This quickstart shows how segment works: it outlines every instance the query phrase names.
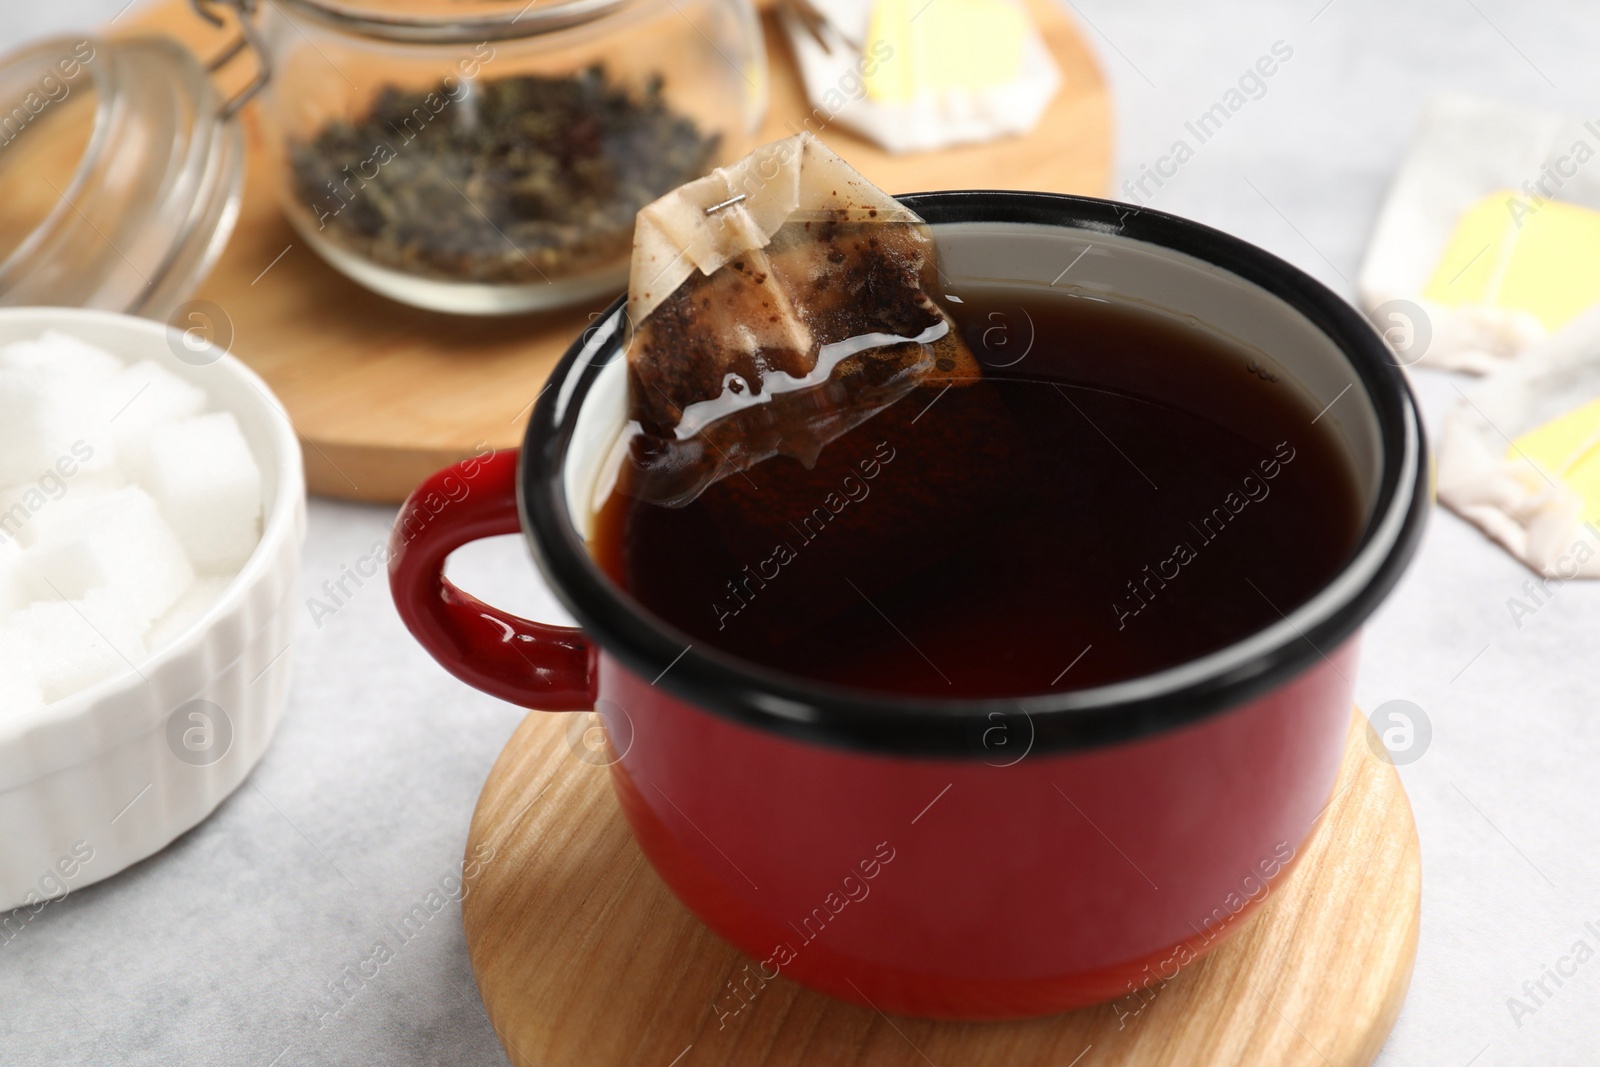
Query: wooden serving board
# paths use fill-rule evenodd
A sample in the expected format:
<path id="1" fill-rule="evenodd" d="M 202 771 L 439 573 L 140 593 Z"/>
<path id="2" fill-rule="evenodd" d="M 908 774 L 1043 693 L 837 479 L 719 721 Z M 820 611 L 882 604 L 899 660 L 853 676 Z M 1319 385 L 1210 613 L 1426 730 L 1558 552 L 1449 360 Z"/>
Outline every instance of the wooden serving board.
<path id="1" fill-rule="evenodd" d="M 243 114 L 250 149 L 244 202 L 234 235 L 215 269 L 196 295 L 221 307 L 233 324 L 233 352 L 262 374 L 287 407 L 304 444 L 310 491 L 350 499 L 398 503 L 423 477 L 472 453 L 481 443 L 500 449 L 519 445 L 531 404 L 559 356 L 610 298 L 558 312 L 489 319 L 421 311 L 371 293 L 328 266 L 296 235 L 282 216 L 264 154 L 260 124 L 252 104 Z M 896 193 L 955 188 L 1009 188 L 1103 194 L 1110 174 L 1110 117 L 1107 90 L 1090 50 L 1054 0 L 1027 0 L 1062 70 L 1064 86 L 1033 135 L 938 152 L 893 156 L 838 128 L 823 128 L 821 138 L 879 186 Z M 785 38 L 769 13 L 763 17 L 770 67 L 770 110 L 757 144 L 790 135 L 810 112 Z M 117 21 L 116 32 L 163 32 L 180 38 L 202 57 L 217 54 L 229 37 L 196 19 L 186 0 L 151 0 Z M 238 81 L 243 69 L 226 72 Z"/>
<path id="2" fill-rule="evenodd" d="M 741 1012 L 737 1025 L 719 1031 L 709 1007 L 745 960 L 678 903 L 636 846 L 610 789 L 607 769 L 576 758 L 566 739 L 570 716 L 535 711 L 522 723 L 490 771 L 470 827 L 467 857 L 490 855 L 462 901 L 466 939 L 485 1009 L 513 1065 L 537 1067 L 845 1067 L 1363 1067 L 1372 1061 L 1393 1025 L 1410 980 L 1419 928 L 1420 856 L 1410 806 L 1393 766 L 1369 748 L 1366 721 L 1356 714 L 1333 800 L 1295 868 L 1233 938 L 1168 984 L 1134 1017 L 1104 1006 L 1026 1022 L 965 1024 L 890 1017 L 824 996 L 779 978 Z"/>

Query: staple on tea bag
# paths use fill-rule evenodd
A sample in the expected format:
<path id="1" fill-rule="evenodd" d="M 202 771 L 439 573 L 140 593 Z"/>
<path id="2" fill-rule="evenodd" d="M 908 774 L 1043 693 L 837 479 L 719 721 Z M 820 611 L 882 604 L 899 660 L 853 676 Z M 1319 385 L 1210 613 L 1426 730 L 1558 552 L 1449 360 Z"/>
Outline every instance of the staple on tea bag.
<path id="1" fill-rule="evenodd" d="M 633 334 L 628 353 L 632 415 L 638 432 L 629 445 L 633 492 L 654 503 L 682 506 L 714 482 L 781 453 L 811 466 L 827 444 L 926 383 L 970 384 L 981 379 L 980 369 L 949 317 L 932 298 L 937 271 L 931 231 L 919 217 L 866 180 L 808 133 L 759 148 L 744 160 L 687 184 L 641 210 L 637 218 L 628 305 Z"/>

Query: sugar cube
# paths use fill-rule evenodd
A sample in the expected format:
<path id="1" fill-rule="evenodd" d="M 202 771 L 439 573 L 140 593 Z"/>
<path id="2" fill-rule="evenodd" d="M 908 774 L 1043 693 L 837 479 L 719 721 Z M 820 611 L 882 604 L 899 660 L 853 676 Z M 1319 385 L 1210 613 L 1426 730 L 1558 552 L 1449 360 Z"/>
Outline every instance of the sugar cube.
<path id="1" fill-rule="evenodd" d="M 233 414 L 205 414 L 207 394 L 154 359 L 127 365 L 120 358 L 69 334 L 49 330 L 35 339 L 0 345 L 0 715 L 43 706 L 131 668 L 152 648 L 174 644 L 215 606 L 260 539 L 262 474 Z M 196 565 L 212 573 L 196 578 Z"/>
<path id="2" fill-rule="evenodd" d="M 27 601 L 23 589 L 20 558 L 22 550 L 14 538 L 0 534 L 0 622 L 3 622 L 9 613 L 24 605 Z"/>
<path id="3" fill-rule="evenodd" d="M 31 521 L 34 515 L 69 493 L 78 498 L 105 494 L 126 484 L 117 471 L 112 470 L 92 475 L 82 474 L 70 480 L 49 475 L 37 482 L 0 489 L 0 540 L 11 539 L 24 546 L 32 543 Z"/>
<path id="4" fill-rule="evenodd" d="M 92 390 L 80 382 L 68 381 L 34 370 L 0 367 L 0 485 L 14 485 L 53 476 L 69 476 L 80 471 L 102 471 L 112 466 L 116 457 L 110 427 Z"/>
<path id="5" fill-rule="evenodd" d="M 44 701 L 53 702 L 98 682 L 133 669 L 144 657 L 143 635 L 147 628 L 125 597 L 113 589 L 97 589 L 78 600 L 63 600 L 35 603 L 13 614 L 8 629 L 27 643 L 27 660 L 31 663 Z"/>
<path id="6" fill-rule="evenodd" d="M 198 416 L 157 428 L 150 437 L 148 486 L 198 571 L 233 574 L 249 559 L 260 537 L 261 473 L 233 415 L 225 412 Z"/>
<path id="7" fill-rule="evenodd" d="M 0 629 L 0 717 L 19 716 L 43 707 L 44 699 L 33 665 L 30 644 L 21 632 L 13 629 Z"/>
<path id="8" fill-rule="evenodd" d="M 70 432 L 71 414 L 59 383 L 33 372 L 0 367 L 0 482 L 9 485 L 22 483 L 36 478 L 55 461 L 62 438 Z"/>
<path id="9" fill-rule="evenodd" d="M 40 583 L 34 590 L 37 599 L 74 599 L 104 585 L 125 596 L 133 613 L 145 624 L 165 613 L 184 594 L 195 574 L 179 540 L 164 520 L 153 498 L 139 486 L 128 486 L 105 494 L 80 497 L 69 495 L 39 512 L 30 525 L 32 543 L 24 554 L 25 579 Z"/>
<path id="10" fill-rule="evenodd" d="M 22 545 L 31 544 L 33 532 L 31 525 L 33 517 L 50 504 L 64 496 L 67 488 L 65 484 L 52 479 L 47 489 L 35 483 L 11 486 L 0 490 L 0 536 Z"/>
<path id="11" fill-rule="evenodd" d="M 46 330 L 36 339 L 15 341 L 0 347 L 0 367 L 39 373 L 62 380 L 102 380 L 120 371 L 124 365 L 119 358 L 74 336 L 55 330 Z"/>
<path id="12" fill-rule="evenodd" d="M 150 359 L 119 370 L 102 387 L 100 403 L 109 424 L 119 466 L 131 477 L 143 482 L 150 474 L 149 451 L 150 436 L 157 427 L 200 414 L 206 406 L 205 392 Z"/>
<path id="13" fill-rule="evenodd" d="M 91 589 L 109 586 L 111 581 L 96 546 L 86 539 L 35 545 L 24 551 L 19 572 L 19 582 L 25 603 L 48 600 L 80 599 Z"/>
<path id="14" fill-rule="evenodd" d="M 196 579 L 187 592 L 158 620 L 154 623 L 145 638 L 146 647 L 154 654 L 174 642 L 196 621 L 221 599 L 223 593 L 231 583 L 231 578 L 213 577 L 202 577 Z"/>

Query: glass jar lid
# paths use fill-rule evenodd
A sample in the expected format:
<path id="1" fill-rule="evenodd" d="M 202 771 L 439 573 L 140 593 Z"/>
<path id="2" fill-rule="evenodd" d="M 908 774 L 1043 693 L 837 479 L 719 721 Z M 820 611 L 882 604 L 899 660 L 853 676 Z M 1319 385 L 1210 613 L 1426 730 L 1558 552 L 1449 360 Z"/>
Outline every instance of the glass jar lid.
<path id="1" fill-rule="evenodd" d="M 38 43 L 0 60 L 0 200 L 9 206 L 0 227 L 0 306 L 34 305 L 83 306 L 164 318 L 183 301 L 220 254 L 238 215 L 244 169 L 244 147 L 238 124 L 228 121 L 242 99 L 224 100 L 197 59 L 175 41 L 153 37 L 118 39 L 60 37 Z M 238 45 L 218 59 L 225 63 L 242 49 Z"/>
<path id="2" fill-rule="evenodd" d="M 470 43 L 530 36 L 586 23 L 628 4 L 634 0 L 278 0 L 285 7 L 332 24 L 347 32 L 391 41 L 437 43 Z"/>

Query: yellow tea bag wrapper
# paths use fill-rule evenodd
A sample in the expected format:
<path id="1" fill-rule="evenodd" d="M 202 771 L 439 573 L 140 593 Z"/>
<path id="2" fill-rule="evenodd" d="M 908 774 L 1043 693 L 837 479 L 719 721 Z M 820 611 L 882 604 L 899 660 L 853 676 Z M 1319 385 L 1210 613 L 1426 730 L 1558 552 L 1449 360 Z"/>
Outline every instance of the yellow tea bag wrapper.
<path id="1" fill-rule="evenodd" d="M 1516 437 L 1507 449 L 1505 458 L 1510 462 L 1525 459 L 1538 467 L 1544 476 L 1556 482 L 1581 501 L 1580 519 L 1587 523 L 1600 522 L 1600 397 Z"/>
<path id="2" fill-rule="evenodd" d="M 902 104 L 915 100 L 922 92 L 943 93 L 948 91 L 979 92 L 1003 86 L 1021 77 L 1030 26 L 1023 12 L 1008 0 L 940 0 L 936 5 L 924 0 L 880 0 L 872 6 L 866 51 L 901 57 L 901 61 L 879 63 L 864 78 L 868 99 Z"/>
<path id="3" fill-rule="evenodd" d="M 1486 197 L 1469 208 L 1462 217 L 1424 295 L 1445 307 L 1482 306 L 1527 312 L 1537 318 L 1547 331 L 1554 332 L 1600 299 L 1600 212 L 1554 200 L 1540 204 L 1508 189 Z"/>

